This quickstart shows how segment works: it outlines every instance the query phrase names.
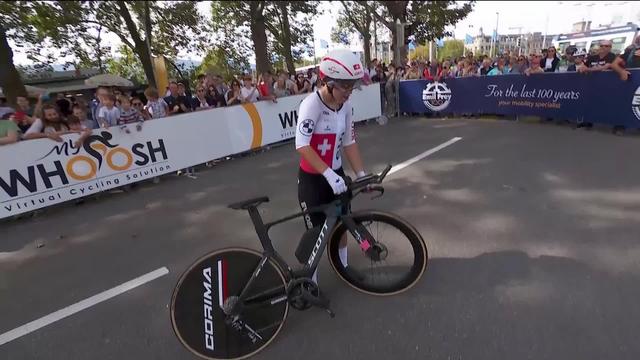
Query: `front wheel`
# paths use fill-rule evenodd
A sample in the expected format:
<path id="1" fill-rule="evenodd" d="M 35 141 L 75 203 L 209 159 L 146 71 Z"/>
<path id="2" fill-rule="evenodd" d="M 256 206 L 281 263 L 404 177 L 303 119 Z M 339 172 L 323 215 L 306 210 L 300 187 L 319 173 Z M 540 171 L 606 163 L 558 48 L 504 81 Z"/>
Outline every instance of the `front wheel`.
<path id="1" fill-rule="evenodd" d="M 331 265 L 342 280 L 359 291 L 374 295 L 394 295 L 407 290 L 416 284 L 423 274 L 426 268 L 428 257 L 427 248 L 419 232 L 410 224 L 393 214 L 376 211 L 368 211 L 350 214 L 357 225 L 359 235 L 368 240 L 367 246 L 360 246 L 342 221 L 333 231 L 329 244 L 329 257 Z M 346 236 L 347 246 L 346 267 L 340 257 L 340 242 Z"/>

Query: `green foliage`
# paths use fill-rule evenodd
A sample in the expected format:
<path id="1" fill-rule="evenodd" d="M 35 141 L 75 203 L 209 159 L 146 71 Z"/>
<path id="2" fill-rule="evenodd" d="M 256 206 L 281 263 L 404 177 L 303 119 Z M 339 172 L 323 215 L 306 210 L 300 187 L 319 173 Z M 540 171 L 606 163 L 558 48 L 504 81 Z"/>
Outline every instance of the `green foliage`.
<path id="1" fill-rule="evenodd" d="M 396 46 L 396 19 L 405 24 L 404 31 L 405 40 L 411 35 L 415 36 L 416 41 L 421 43 L 442 38 L 453 35 L 446 28 L 455 24 L 466 17 L 472 11 L 475 0 L 464 3 L 460 3 L 455 1 L 376 1 L 375 4 L 368 4 L 376 19 L 385 25 L 393 34 L 393 50 Z M 404 59 L 406 52 L 406 40 L 401 46 L 401 58 Z"/>
<path id="2" fill-rule="evenodd" d="M 444 42 L 444 46 L 440 49 L 439 49 L 437 54 L 440 61 L 444 59 L 449 58 L 453 59 L 462 56 L 464 47 L 464 42 L 460 40 L 448 40 Z"/>
<path id="3" fill-rule="evenodd" d="M 111 58 L 106 61 L 106 69 L 108 73 L 115 74 L 131 80 L 132 81 L 137 84 L 144 84 L 147 82 L 141 62 L 133 51 L 128 46 L 121 45 L 118 50 L 120 57 Z"/>
<path id="4" fill-rule="evenodd" d="M 250 70 L 249 64 L 247 58 L 233 51 L 229 52 L 224 48 L 217 46 L 210 50 L 205 57 L 201 65 L 196 68 L 196 74 L 210 73 L 220 75 L 228 81 L 238 75 L 249 72 Z"/>
<path id="5" fill-rule="evenodd" d="M 267 47 L 269 59 L 256 59 L 256 63 L 263 61 L 273 64 L 278 68 L 284 68 L 287 56 L 291 56 L 293 62 L 299 61 L 304 53 L 312 53 L 313 35 L 312 18 L 318 15 L 318 1 L 286 1 L 282 2 L 270 1 L 259 2 L 261 7 L 256 15 L 252 17 L 251 1 L 226 1 L 222 2 L 214 1 L 211 6 L 212 22 L 211 26 L 216 35 L 215 45 L 227 51 L 249 58 L 253 55 L 254 45 L 251 34 L 252 25 L 259 18 L 264 21 L 267 33 Z M 291 48 L 290 55 L 286 48 Z"/>

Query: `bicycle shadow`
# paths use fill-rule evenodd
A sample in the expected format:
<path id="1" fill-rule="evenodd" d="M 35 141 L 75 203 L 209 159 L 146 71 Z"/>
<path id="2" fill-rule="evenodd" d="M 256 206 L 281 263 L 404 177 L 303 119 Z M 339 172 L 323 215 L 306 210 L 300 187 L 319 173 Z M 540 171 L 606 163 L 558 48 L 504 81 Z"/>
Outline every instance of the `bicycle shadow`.
<path id="1" fill-rule="evenodd" d="M 371 297 L 355 291 L 329 274 L 327 268 L 321 275 L 321 286 L 331 299 L 336 318 L 332 320 L 317 309 L 303 314 L 293 312 L 278 341 L 265 354 L 267 358 L 278 358 L 293 346 L 310 355 L 309 359 L 343 358 L 356 359 L 384 359 L 393 357 L 405 359 L 488 359 L 505 358 L 601 359 L 605 358 L 626 359 L 637 358 L 640 347 L 634 336 L 640 329 L 640 313 L 635 309 L 640 290 L 636 285 L 640 279 L 635 275 L 604 272 L 570 258 L 551 256 L 530 257 L 522 251 L 488 252 L 472 258 L 436 258 L 430 260 L 423 278 L 410 291 L 390 297 Z M 318 337 L 333 345 L 318 353 Z"/>

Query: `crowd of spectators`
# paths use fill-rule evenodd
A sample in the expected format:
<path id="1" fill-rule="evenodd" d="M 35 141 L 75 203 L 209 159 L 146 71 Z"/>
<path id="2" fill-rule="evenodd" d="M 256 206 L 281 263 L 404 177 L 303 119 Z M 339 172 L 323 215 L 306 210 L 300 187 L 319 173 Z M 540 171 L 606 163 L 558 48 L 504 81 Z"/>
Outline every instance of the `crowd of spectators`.
<path id="1" fill-rule="evenodd" d="M 192 87 L 186 82 L 172 81 L 166 89 L 160 90 L 150 87 L 143 91 L 126 91 L 116 88 L 98 87 L 93 99 L 67 98 L 61 93 L 54 99 L 49 99 L 47 94 L 41 95 L 35 102 L 24 96 L 18 96 L 15 107 L 9 107 L 4 99 L 0 98 L 0 146 L 23 140 L 46 138 L 56 141 L 62 141 L 61 135 L 69 133 L 81 133 L 80 142 L 94 129 L 116 127 L 125 132 L 140 131 L 145 121 L 191 112 L 264 100 L 275 102 L 280 98 L 314 91 L 318 85 L 317 68 L 291 75 L 286 71 L 280 71 L 275 74 L 268 72 L 261 74 L 255 79 L 250 75 L 239 76 L 227 82 L 217 74 L 200 74 Z M 393 115 L 395 106 L 395 81 L 419 79 L 444 81 L 448 78 L 518 74 L 530 75 L 548 72 L 572 72 L 585 73 L 594 71 L 613 70 L 625 81 L 629 75 L 628 68 L 640 67 L 640 35 L 621 55 L 611 53 L 611 40 L 602 40 L 597 48 L 597 53 L 587 54 L 585 50 L 569 46 L 561 56 L 553 45 L 539 54 L 517 55 L 508 51 L 496 57 L 476 56 L 470 53 L 463 57 L 453 59 L 447 58 L 442 61 L 412 61 L 403 66 L 386 65 L 374 59 L 368 64 L 363 80 L 364 84 L 379 81 L 386 115 Z"/>

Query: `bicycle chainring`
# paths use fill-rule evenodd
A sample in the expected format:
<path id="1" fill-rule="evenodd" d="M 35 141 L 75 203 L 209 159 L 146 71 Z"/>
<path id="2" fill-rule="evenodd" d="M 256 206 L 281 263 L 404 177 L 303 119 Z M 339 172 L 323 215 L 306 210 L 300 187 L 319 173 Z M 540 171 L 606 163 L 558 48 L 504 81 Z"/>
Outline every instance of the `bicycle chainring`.
<path id="1" fill-rule="evenodd" d="M 319 286 L 309 278 L 300 278 L 291 281 L 288 286 L 287 289 L 288 300 L 290 305 L 297 310 L 305 310 L 309 309 L 312 305 L 304 298 L 305 294 L 309 294 L 313 297 L 320 297 Z"/>

